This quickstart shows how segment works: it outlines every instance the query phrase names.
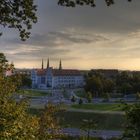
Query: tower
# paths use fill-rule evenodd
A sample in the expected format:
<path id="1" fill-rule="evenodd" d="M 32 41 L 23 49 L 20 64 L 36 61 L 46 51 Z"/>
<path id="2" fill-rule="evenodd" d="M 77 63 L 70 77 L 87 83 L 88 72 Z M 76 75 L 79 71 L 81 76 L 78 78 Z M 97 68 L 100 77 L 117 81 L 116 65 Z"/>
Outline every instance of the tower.
<path id="1" fill-rule="evenodd" d="M 42 69 L 44 69 L 44 65 L 43 60 L 42 58 Z"/>
<path id="2" fill-rule="evenodd" d="M 49 59 L 48 57 L 47 64 L 47 70 L 49 67 Z"/>
<path id="3" fill-rule="evenodd" d="M 60 58 L 59 66 L 59 70 L 62 70 L 62 65 L 61 60 Z"/>

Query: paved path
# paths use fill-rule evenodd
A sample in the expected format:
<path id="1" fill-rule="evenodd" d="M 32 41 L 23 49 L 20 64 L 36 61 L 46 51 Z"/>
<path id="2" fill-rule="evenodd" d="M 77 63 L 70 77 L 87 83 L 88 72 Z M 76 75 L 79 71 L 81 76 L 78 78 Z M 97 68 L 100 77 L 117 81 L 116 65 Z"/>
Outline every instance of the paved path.
<path id="1" fill-rule="evenodd" d="M 122 131 L 118 131 L 106 130 L 91 130 L 90 132 L 90 136 L 93 137 L 101 137 L 105 139 L 115 137 L 121 137 L 123 132 Z M 87 136 L 87 132 L 79 129 L 77 128 L 64 128 L 61 130 L 63 134 L 73 136 Z"/>

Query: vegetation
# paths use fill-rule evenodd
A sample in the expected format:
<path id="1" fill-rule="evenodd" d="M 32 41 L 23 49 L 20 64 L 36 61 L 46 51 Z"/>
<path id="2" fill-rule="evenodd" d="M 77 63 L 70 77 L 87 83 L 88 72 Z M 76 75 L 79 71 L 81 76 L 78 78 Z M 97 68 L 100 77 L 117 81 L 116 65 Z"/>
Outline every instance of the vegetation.
<path id="1" fill-rule="evenodd" d="M 125 108 L 126 120 L 127 124 L 125 126 L 125 131 L 123 139 L 124 137 L 124 139 L 128 138 L 134 140 L 134 139 L 136 140 L 140 140 L 140 116 L 139 118 L 140 114 L 140 103 L 135 103 L 137 104 L 132 104 L 130 105 L 126 104 Z"/>
<path id="2" fill-rule="evenodd" d="M 86 78 L 86 81 L 85 90 L 88 94 L 89 91 L 91 93 L 93 97 L 103 97 L 108 100 L 112 95 L 115 92 L 123 94 L 123 96 L 125 95 L 132 94 L 136 94 L 140 92 L 140 74 L 136 72 L 132 72 L 130 73 L 126 71 L 119 73 L 114 77 L 108 77 L 103 74 L 99 72 L 97 72 L 93 70 L 91 70 L 85 78 Z"/>
<path id="3" fill-rule="evenodd" d="M 82 105 L 83 103 L 83 101 L 80 97 L 79 101 L 79 105 Z"/>
<path id="4" fill-rule="evenodd" d="M 29 39 L 30 34 L 29 30 L 32 28 L 32 24 L 37 22 L 37 17 L 36 15 L 37 7 L 34 3 L 34 0 L 1 0 L 0 3 L 0 25 L 4 27 L 17 29 L 19 32 L 21 40 L 25 41 L 28 37 Z M 77 5 L 82 5 L 80 6 L 86 5 L 90 5 L 88 6 L 94 7 L 96 6 L 95 1 L 96 0 L 58 0 L 58 5 L 70 7 L 74 7 Z M 109 6 L 115 3 L 115 0 L 105 0 L 106 5 Z M 133 0 L 127 0 L 129 2 Z M 2 32 L 0 32 L 0 35 L 2 35 Z"/>
<path id="5" fill-rule="evenodd" d="M 64 111 L 62 112 L 58 112 L 57 115 L 60 121 L 59 121 L 60 126 L 66 128 L 64 127 L 80 128 L 82 128 L 81 127 L 83 120 L 95 120 L 97 124 L 96 130 L 122 130 L 124 129 L 125 121 L 125 116 L 122 114 L 99 113 L 89 112 L 83 112 L 77 111 L 79 112 L 73 111 Z M 29 113 L 31 114 L 35 114 L 39 116 L 41 111 L 44 109 L 40 109 L 30 108 Z"/>
<path id="6" fill-rule="evenodd" d="M 27 89 L 24 90 L 23 88 L 21 91 L 20 89 L 17 93 L 21 95 L 29 97 L 42 96 L 51 96 L 51 93 L 44 91 L 42 91 L 30 89 L 29 90 Z"/>
<path id="7" fill-rule="evenodd" d="M 13 93 L 17 92 L 20 86 L 21 82 L 19 75 L 17 75 L 5 76 L 5 72 L 11 68 L 11 65 L 9 65 L 7 60 L 3 53 L 0 53 L 0 139 L 3 140 L 12 140 L 10 139 L 19 140 L 23 139 L 38 140 L 42 139 L 46 140 L 47 139 L 58 138 L 58 133 L 56 133 L 58 126 L 56 122 L 56 117 L 55 115 L 57 111 L 56 106 L 49 104 L 46 106 L 44 111 L 41 116 L 39 116 L 33 115 L 28 113 L 28 105 L 29 107 L 28 100 L 24 99 L 17 101 L 13 98 Z"/>
<path id="8" fill-rule="evenodd" d="M 32 81 L 30 77 L 28 76 L 30 75 L 22 74 L 21 75 L 21 87 L 26 88 L 31 88 L 32 85 Z"/>
<path id="9" fill-rule="evenodd" d="M 115 85 L 114 81 L 109 79 L 105 77 L 101 74 L 99 73 L 95 73 L 92 71 L 90 71 L 88 75 L 86 77 L 86 82 L 85 89 L 88 93 L 89 92 L 93 94 L 93 96 L 97 97 L 95 96 L 102 96 L 103 93 L 113 92 L 114 86 Z"/>
<path id="10" fill-rule="evenodd" d="M 73 102 L 76 102 L 76 100 L 75 96 L 72 96 L 71 101 L 71 102 L 75 103 Z"/>
<path id="11" fill-rule="evenodd" d="M 27 30 L 30 30 L 32 27 L 32 23 L 36 23 L 37 21 L 36 13 L 37 7 L 38 6 L 34 5 L 34 0 L 1 0 L 0 3 L 0 25 L 4 27 L 13 28 L 18 30 L 20 34 L 20 38 L 23 40 L 27 40 L 25 39 L 29 38 L 30 32 Z M 1 35 L 3 34 L 1 33 L 0 33 Z"/>
<path id="12" fill-rule="evenodd" d="M 83 6 L 84 5 L 88 5 L 92 7 L 95 7 L 96 6 L 95 1 L 96 0 L 59 0 L 58 4 L 64 6 L 71 7 L 75 7 L 77 5 Z M 107 6 L 110 6 L 114 4 L 115 2 L 115 0 L 104 0 Z M 126 1 L 130 2 L 133 0 L 128 0 Z"/>
<path id="13" fill-rule="evenodd" d="M 81 129 L 87 132 L 87 136 L 86 140 L 90 140 L 90 134 L 91 130 L 96 128 L 96 124 L 97 125 L 95 121 L 91 119 L 86 120 L 85 118 L 83 121 L 82 119 L 82 122 Z"/>
<path id="14" fill-rule="evenodd" d="M 102 113 L 85 112 L 67 111 L 60 114 L 59 112 L 58 117 L 59 115 L 61 119 L 60 120 L 60 124 L 63 128 L 64 127 L 81 128 L 82 123 L 83 125 L 83 120 L 94 120 L 97 124 L 97 125 L 96 129 L 103 130 L 123 130 L 125 122 L 124 115 L 120 114 L 116 114 Z M 92 127 L 92 129 L 95 129 L 95 127 Z"/>
<path id="15" fill-rule="evenodd" d="M 123 111 L 123 107 L 125 107 L 123 105 L 118 103 L 116 104 L 111 104 L 107 103 L 109 104 L 105 103 L 106 104 L 102 103 L 103 104 L 81 104 L 83 105 L 75 104 L 70 107 L 77 109 L 84 109 L 91 110 L 106 111 Z"/>

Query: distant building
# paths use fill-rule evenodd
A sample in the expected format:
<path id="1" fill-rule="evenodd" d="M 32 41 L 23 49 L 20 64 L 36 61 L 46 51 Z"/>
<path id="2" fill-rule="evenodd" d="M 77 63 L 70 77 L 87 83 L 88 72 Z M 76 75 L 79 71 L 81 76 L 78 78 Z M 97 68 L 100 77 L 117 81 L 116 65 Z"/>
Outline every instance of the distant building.
<path id="1" fill-rule="evenodd" d="M 15 69 L 14 72 L 14 74 L 18 74 L 31 76 L 31 69 Z"/>
<path id="2" fill-rule="evenodd" d="M 53 68 L 49 66 L 49 60 L 48 58 L 47 66 L 48 67 L 44 68 L 43 59 L 42 61 L 42 65 L 41 69 L 34 69 L 31 71 L 32 87 L 33 88 L 46 89 L 50 89 L 67 88 L 76 88 L 83 87 L 84 83 L 84 78 L 80 71 L 79 70 L 71 69 L 63 69 L 62 67 L 62 63 L 60 59 L 59 68 L 57 69 L 53 69 Z"/>

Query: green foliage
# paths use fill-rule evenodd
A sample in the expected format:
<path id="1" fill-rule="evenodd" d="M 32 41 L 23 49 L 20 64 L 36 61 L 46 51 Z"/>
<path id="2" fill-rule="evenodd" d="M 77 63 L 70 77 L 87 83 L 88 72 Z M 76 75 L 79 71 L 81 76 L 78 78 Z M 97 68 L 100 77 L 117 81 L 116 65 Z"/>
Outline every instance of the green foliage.
<path id="1" fill-rule="evenodd" d="M 108 102 L 110 98 L 110 94 L 109 93 L 105 93 L 103 94 L 104 102 Z"/>
<path id="2" fill-rule="evenodd" d="M 60 113 L 57 115 L 61 117 L 59 118 L 64 118 L 60 121 L 60 125 L 63 127 L 82 128 L 81 127 L 81 123 L 83 119 L 87 119 L 88 121 L 88 119 L 95 120 L 98 122 L 97 128 L 95 129 L 101 130 L 123 130 L 124 128 L 125 118 L 124 120 L 124 115 L 120 114 L 106 113 L 100 113 L 88 112 L 76 111 L 78 112 L 74 111 L 66 111 L 61 113 Z M 93 128 L 94 130 L 95 128 L 95 127 Z"/>
<path id="3" fill-rule="evenodd" d="M 72 102 L 76 102 L 76 100 L 75 96 L 72 96 L 71 101 Z"/>
<path id="4" fill-rule="evenodd" d="M 91 130 L 96 128 L 97 124 L 97 122 L 92 119 L 84 119 L 82 120 L 81 129 L 87 132 L 87 139 L 85 140 L 90 140 L 90 132 Z"/>
<path id="5" fill-rule="evenodd" d="M 139 100 L 140 98 L 140 93 L 138 91 L 136 94 L 136 100 Z"/>
<path id="6" fill-rule="evenodd" d="M 83 104 L 81 105 L 75 104 L 71 106 L 72 108 L 79 109 L 94 110 L 98 111 L 96 110 L 101 111 L 123 111 L 123 105 L 118 103 L 114 104 L 100 103 L 102 104 Z"/>
<path id="7" fill-rule="evenodd" d="M 21 95 L 29 97 L 42 96 L 51 96 L 51 93 L 44 91 L 35 90 L 31 89 L 26 89 L 24 90 L 23 88 L 22 90 L 18 90 L 18 92 L 17 93 Z"/>
<path id="8" fill-rule="evenodd" d="M 8 68 L 8 66 L 7 62 L 8 62 L 4 54 L 2 53 L 0 53 L 0 75 L 2 76 L 7 68 Z"/>
<path id="9" fill-rule="evenodd" d="M 56 129 L 57 127 L 55 113 L 57 112 L 56 107 L 50 104 L 46 106 L 44 111 L 41 116 L 42 117 L 37 117 L 36 115 L 32 115 L 28 113 L 29 103 L 27 99 L 17 100 L 14 98 L 13 94 L 16 93 L 19 88 L 21 84 L 21 77 L 18 75 L 5 76 L 5 72 L 9 66 L 9 65 L 4 54 L 0 54 L 0 71 L 1 69 L 0 78 L 0 139 L 3 140 L 38 140 L 42 139 L 45 140 L 54 138 L 55 135 L 60 136 L 56 133 Z M 52 133 L 47 129 L 51 129 Z"/>
<path id="10" fill-rule="evenodd" d="M 116 93 L 114 92 L 120 93 L 124 95 L 129 94 L 135 94 L 139 92 L 140 92 L 140 73 L 131 71 L 133 72 L 124 71 L 119 73 L 115 76 L 113 77 L 109 77 L 104 74 L 99 72 L 95 70 L 91 70 L 86 77 L 85 83 L 86 81 L 85 87 L 85 91 L 87 92 L 91 92 L 94 97 L 98 96 L 103 97 L 105 93 L 106 94 L 109 93 L 111 95 L 110 93 Z"/>
<path id="11" fill-rule="evenodd" d="M 35 138 L 36 132 L 38 128 L 38 124 L 37 117 L 27 114 L 28 102 L 25 100 L 16 101 L 13 97 L 13 93 L 15 93 L 18 89 L 19 86 L 21 82 L 18 75 L 14 75 L 6 77 L 5 75 L 5 71 L 11 66 L 9 66 L 5 57 L 4 54 L 1 54 L 2 57 L 0 58 L 3 58 L 0 64 L 1 64 L 0 85 L 0 139 L 4 139 L 4 140 L 8 139 L 13 139 L 17 140 L 22 139 L 31 139 L 31 140 Z"/>
<path id="12" fill-rule="evenodd" d="M 125 109 L 126 119 L 127 124 L 126 124 L 124 136 L 124 139 L 128 138 L 138 140 L 140 139 L 140 103 L 135 103 L 137 104 L 128 104 L 130 105 L 126 104 L 126 105 L 124 109 Z"/>
<path id="13" fill-rule="evenodd" d="M 21 85 L 22 87 L 26 87 L 30 88 L 32 84 L 32 80 L 31 79 L 28 75 L 24 74 L 22 74 L 21 77 L 21 81 L 22 81 Z"/>
<path id="14" fill-rule="evenodd" d="M 34 0 L 1 0 L 0 3 L 0 25 L 4 27 L 13 28 L 17 29 L 18 30 L 20 34 L 20 38 L 24 41 L 25 39 L 29 38 L 30 32 L 28 32 L 32 27 L 32 23 L 36 23 L 37 21 L 36 13 L 37 7 L 38 6 L 34 5 Z"/>
<path id="15" fill-rule="evenodd" d="M 95 7 L 96 6 L 95 1 L 96 0 L 59 0 L 58 3 L 59 5 L 64 6 L 71 7 L 75 7 L 77 5 L 83 6 L 84 5 L 88 5 L 92 7 Z M 115 0 L 104 0 L 107 6 L 110 6 L 114 4 L 115 2 Z M 130 2 L 133 0 L 128 0 L 126 1 Z"/>
<path id="16" fill-rule="evenodd" d="M 79 105 L 83 104 L 83 101 L 80 97 L 79 101 Z"/>
<path id="17" fill-rule="evenodd" d="M 87 97 L 86 97 L 88 101 L 89 104 L 92 100 L 92 96 L 91 92 L 88 92 L 87 95 Z"/>
<path id="18" fill-rule="evenodd" d="M 113 92 L 115 85 L 114 81 L 110 79 L 106 78 L 102 75 L 99 73 L 94 73 L 91 71 L 90 70 L 88 77 L 87 75 L 86 80 L 85 91 L 90 92 L 91 92 L 93 96 L 101 96 L 104 94 L 102 93 Z"/>
<path id="19" fill-rule="evenodd" d="M 52 103 L 47 103 L 49 104 L 45 106 L 45 110 L 42 112 L 39 122 L 39 131 L 38 135 L 40 140 L 55 139 L 59 138 L 63 135 L 60 134 L 58 122 L 56 114 L 59 110 L 58 109 L 55 105 L 50 104 Z"/>

